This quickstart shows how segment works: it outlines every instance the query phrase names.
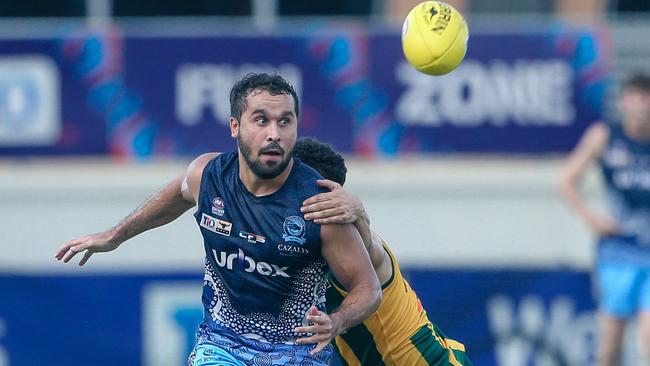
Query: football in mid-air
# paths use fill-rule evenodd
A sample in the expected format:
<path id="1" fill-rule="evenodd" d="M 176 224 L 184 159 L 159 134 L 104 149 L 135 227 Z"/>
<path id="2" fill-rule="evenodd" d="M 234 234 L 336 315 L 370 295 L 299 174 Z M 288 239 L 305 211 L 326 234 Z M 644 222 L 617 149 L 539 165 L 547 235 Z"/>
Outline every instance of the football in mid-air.
<path id="1" fill-rule="evenodd" d="M 461 13 L 448 4 L 440 1 L 426 1 L 413 8 L 405 19 L 402 30 L 402 45 L 404 54 L 408 62 L 419 71 L 431 75 L 441 75 L 451 72 L 461 63 L 466 53 L 469 34 L 467 23 Z"/>

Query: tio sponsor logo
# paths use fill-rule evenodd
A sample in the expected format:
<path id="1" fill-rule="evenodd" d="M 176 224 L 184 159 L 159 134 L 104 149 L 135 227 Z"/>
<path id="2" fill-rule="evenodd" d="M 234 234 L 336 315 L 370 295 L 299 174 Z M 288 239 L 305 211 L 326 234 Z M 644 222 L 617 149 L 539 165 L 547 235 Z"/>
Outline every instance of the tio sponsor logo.
<path id="1" fill-rule="evenodd" d="M 203 213 L 201 221 L 200 226 L 205 228 L 215 233 L 226 236 L 230 236 L 232 228 L 232 223 L 223 220 L 217 219 Z"/>
<path id="2" fill-rule="evenodd" d="M 261 261 L 257 262 L 252 258 L 245 255 L 243 251 L 239 248 L 238 253 L 233 253 L 229 254 L 223 251 L 218 252 L 213 248 L 214 257 L 217 265 L 222 268 L 233 270 L 235 267 L 233 263 L 237 258 L 238 267 L 249 273 L 256 272 L 261 275 L 274 277 L 278 276 L 287 278 L 291 277 L 286 272 L 289 267 L 280 267 L 276 265 Z"/>
<path id="3" fill-rule="evenodd" d="M 517 60 L 511 64 L 500 61 L 494 61 L 488 64 L 471 60 L 467 60 L 453 73 L 434 78 L 426 78 L 405 62 L 400 63 L 396 69 L 396 78 L 407 88 L 399 97 L 394 110 L 397 118 L 403 125 L 439 127 L 445 125 L 457 127 L 474 127 L 482 125 L 491 125 L 495 127 L 504 127 L 509 124 L 521 126 L 568 126 L 575 122 L 576 112 L 573 103 L 573 72 L 568 62 L 558 59 L 548 60 Z"/>
<path id="4" fill-rule="evenodd" d="M 524 365 L 539 366 L 553 366 L 570 365 L 581 366 L 594 364 L 595 359 L 596 333 L 596 323 L 595 314 L 591 311 L 576 312 L 573 300 L 567 297 L 561 296 L 555 297 L 549 302 L 547 308 L 541 297 L 531 295 L 524 298 L 517 304 L 512 298 L 505 296 L 495 296 L 488 300 L 487 307 L 487 312 L 490 331 L 495 340 L 495 353 L 497 364 L 503 366 L 520 366 Z"/>
<path id="5" fill-rule="evenodd" d="M 60 109 L 60 87 L 59 72 L 55 63 L 48 57 L 40 55 L 26 55 L 11 57 L 0 57 L 0 146 L 32 146 L 55 145 L 59 140 L 61 132 Z"/>
<path id="6" fill-rule="evenodd" d="M 183 125 L 192 126 L 199 124 L 204 118 L 204 114 L 206 110 L 211 112 L 208 118 L 226 126 L 229 124 L 230 110 L 229 98 L 230 88 L 239 78 L 251 72 L 261 72 L 276 73 L 282 75 L 294 86 L 299 97 L 301 96 L 302 74 L 299 68 L 293 64 L 283 64 L 276 67 L 269 64 L 244 64 L 236 66 L 231 64 L 217 64 L 205 63 L 197 64 L 187 63 L 179 66 L 176 73 L 175 87 L 175 111 L 177 120 Z"/>

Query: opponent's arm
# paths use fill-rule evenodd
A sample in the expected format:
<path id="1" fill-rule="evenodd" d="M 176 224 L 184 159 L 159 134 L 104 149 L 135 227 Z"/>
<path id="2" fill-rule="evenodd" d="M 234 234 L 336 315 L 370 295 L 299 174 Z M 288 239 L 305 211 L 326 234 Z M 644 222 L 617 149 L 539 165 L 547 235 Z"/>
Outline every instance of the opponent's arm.
<path id="1" fill-rule="evenodd" d="M 602 123 L 596 123 L 588 128 L 576 147 L 569 156 L 562 171 L 560 178 L 560 192 L 564 198 L 577 213 L 594 231 L 600 235 L 605 235 L 614 233 L 618 231 L 618 227 L 614 220 L 606 216 L 593 212 L 585 203 L 579 189 L 579 185 L 584 174 L 588 167 L 594 163 L 603 152 L 609 136 L 609 130 L 607 126 Z"/>
<path id="2" fill-rule="evenodd" d="M 323 256 L 328 263 L 332 272 L 341 283 L 348 289 L 348 293 L 338 309 L 329 315 L 314 308 L 310 309 L 307 319 L 313 325 L 295 328 L 297 333 L 314 333 L 309 337 L 298 339 L 297 342 L 302 344 L 317 343 L 316 349 L 312 350 L 312 354 L 319 352 L 337 336 L 349 328 L 362 322 L 377 309 L 381 300 L 381 287 L 357 231 L 352 225 L 325 225 L 321 227 L 321 251 Z"/>
<path id="3" fill-rule="evenodd" d="M 191 163 L 186 174 L 173 180 L 154 194 L 139 207 L 113 227 L 103 232 L 98 233 L 71 240 L 65 243 L 55 255 L 55 258 L 67 263 L 78 253 L 85 251 L 83 258 L 79 261 L 79 265 L 84 265 L 94 253 L 111 251 L 119 247 L 122 243 L 135 236 L 150 229 L 164 225 L 174 220 L 196 204 L 202 171 L 208 161 L 216 155 L 212 154 L 204 154 Z"/>
<path id="4" fill-rule="evenodd" d="M 305 219 L 312 220 L 317 224 L 338 224 L 353 223 L 360 234 L 373 266 L 382 284 L 386 282 L 392 275 L 392 266 L 389 258 L 383 247 L 381 238 L 371 230 L 369 217 L 360 199 L 346 192 L 341 185 L 330 180 L 317 180 L 318 185 L 329 189 L 330 191 L 313 196 L 303 202 L 301 210 L 304 214 Z"/>

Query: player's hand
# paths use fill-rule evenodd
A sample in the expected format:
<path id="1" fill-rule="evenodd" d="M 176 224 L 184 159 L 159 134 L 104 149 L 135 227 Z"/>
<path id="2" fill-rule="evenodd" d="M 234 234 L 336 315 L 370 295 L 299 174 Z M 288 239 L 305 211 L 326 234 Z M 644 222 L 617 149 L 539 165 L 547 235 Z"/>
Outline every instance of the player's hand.
<path id="1" fill-rule="evenodd" d="M 330 192 L 321 193 L 311 197 L 303 202 L 301 210 L 306 220 L 312 220 L 317 224 L 342 224 L 353 223 L 363 216 L 363 206 L 360 200 L 356 197 L 349 194 L 337 183 L 330 180 L 317 180 L 317 185 L 330 189 Z"/>
<path id="2" fill-rule="evenodd" d="M 610 218 L 606 216 L 594 216 L 589 218 L 588 222 L 590 227 L 600 236 L 606 236 L 620 233 L 620 228 L 616 222 Z"/>
<path id="3" fill-rule="evenodd" d="M 335 331 L 335 325 L 329 315 L 319 310 L 313 305 L 309 310 L 306 318 L 311 325 L 302 327 L 298 327 L 294 329 L 294 332 L 299 333 L 308 333 L 312 334 L 311 336 L 297 339 L 296 344 L 311 344 L 316 343 L 316 347 L 310 352 L 312 356 L 320 352 L 338 335 Z"/>
<path id="4" fill-rule="evenodd" d="M 77 253 L 85 252 L 79 263 L 80 267 L 84 265 L 95 252 L 108 252 L 117 248 L 120 243 L 113 241 L 112 236 L 109 231 L 94 234 L 71 240 L 64 244 L 55 255 L 56 260 L 61 260 L 65 263 L 69 262 Z"/>

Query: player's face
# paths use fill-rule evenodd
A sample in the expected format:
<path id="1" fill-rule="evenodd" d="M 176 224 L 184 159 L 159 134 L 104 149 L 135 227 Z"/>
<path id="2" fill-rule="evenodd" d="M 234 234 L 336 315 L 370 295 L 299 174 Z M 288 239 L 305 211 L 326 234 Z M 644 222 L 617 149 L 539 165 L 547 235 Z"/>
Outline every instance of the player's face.
<path id="1" fill-rule="evenodd" d="M 635 88 L 631 88 L 624 91 L 619 101 L 619 106 L 625 123 L 629 123 L 645 129 L 650 129 L 650 91 L 647 91 Z"/>
<path id="2" fill-rule="evenodd" d="M 293 96 L 284 94 L 272 95 L 266 91 L 253 91 L 247 97 L 247 105 L 239 121 L 231 117 L 231 135 L 238 140 L 239 151 L 245 159 L 247 164 L 254 174 L 263 179 L 272 179 L 281 174 L 287 167 L 291 159 L 297 136 L 297 121 Z"/>

